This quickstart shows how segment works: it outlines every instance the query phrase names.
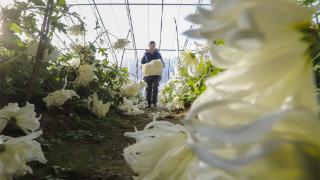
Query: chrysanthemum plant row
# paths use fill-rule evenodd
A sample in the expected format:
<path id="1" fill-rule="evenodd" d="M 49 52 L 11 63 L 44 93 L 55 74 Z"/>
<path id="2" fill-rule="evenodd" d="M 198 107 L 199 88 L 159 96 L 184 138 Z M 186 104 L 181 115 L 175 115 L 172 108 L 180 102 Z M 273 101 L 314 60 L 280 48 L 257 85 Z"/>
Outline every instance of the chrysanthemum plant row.
<path id="1" fill-rule="evenodd" d="M 208 48 L 204 46 L 200 46 L 194 53 L 188 50 L 181 52 L 179 62 L 175 70 L 175 73 L 171 75 L 170 79 L 164 86 L 160 93 L 160 103 L 170 111 L 181 110 L 189 107 L 197 97 L 205 91 L 206 87 L 205 81 L 209 78 L 213 77 L 223 70 L 214 66 L 211 61 L 209 54 Z"/>
<path id="2" fill-rule="evenodd" d="M 42 105 L 43 101 L 49 109 L 60 107 L 67 103 L 71 103 L 84 109 L 88 109 L 94 114 L 101 117 L 106 115 L 110 107 L 122 111 L 127 114 L 138 114 L 143 113 L 141 109 L 144 105 L 141 90 L 145 84 L 138 82 L 139 83 L 131 82 L 126 68 L 122 68 L 108 60 L 108 52 L 103 47 L 105 45 L 101 38 L 102 33 L 92 42 L 85 41 L 83 37 L 86 34 L 85 25 L 77 13 L 70 12 L 66 6 L 65 1 L 55 1 L 49 27 L 50 31 L 46 40 L 44 56 L 35 85 L 32 98 L 31 100 L 38 105 Z M 0 84 L 1 106 L 5 105 L 9 102 L 24 102 L 24 101 L 30 81 L 33 67 L 38 48 L 38 41 L 40 30 L 38 26 L 40 17 L 44 14 L 46 2 L 39 0 L 32 0 L 28 3 L 22 2 L 16 2 L 10 6 L 4 7 L 1 12 L 1 29 L 3 33 L 0 38 Z M 67 37 L 76 38 L 76 42 L 66 46 L 65 49 L 60 49 L 51 44 L 53 36 L 57 33 L 64 33 Z M 120 39 L 111 46 L 115 49 L 121 49 L 128 45 L 129 41 L 125 39 Z M 66 17 L 68 21 L 72 22 L 74 25 L 70 27 L 62 21 L 62 17 Z M 95 55 L 99 53 L 103 59 L 97 59 Z M 127 91 L 135 91 L 131 93 L 124 93 Z M 79 41 L 78 37 L 82 38 L 82 42 Z"/>
<path id="3" fill-rule="evenodd" d="M 38 25 L 43 16 L 46 6 L 46 2 L 42 0 L 30 0 L 27 2 L 15 2 L 11 5 L 1 9 L 0 61 L 0 176 L 0 180 L 5 180 L 28 173 L 32 173 L 32 169 L 26 163 L 33 161 L 46 162 L 40 144 L 34 140 L 42 134 L 39 121 L 42 116 L 36 116 L 35 107 L 43 106 L 49 109 L 61 107 L 68 103 L 90 110 L 95 115 L 101 117 L 106 116 L 111 106 L 125 113 L 133 115 L 142 113 L 144 106 L 141 90 L 146 84 L 139 82 L 130 82 L 127 70 L 109 62 L 107 57 L 107 53 L 102 47 L 104 43 L 98 41 L 77 43 L 66 45 L 67 51 L 54 46 L 51 42 L 54 35 L 60 33 L 74 37 L 85 35 L 85 25 L 77 13 L 70 12 L 64 0 L 55 1 L 50 17 L 49 32 L 45 39 L 44 55 L 36 82 L 31 100 L 35 104 L 24 103 L 39 45 L 38 39 L 42 30 Z M 120 39 L 112 45 L 114 49 L 122 49 L 130 42 L 125 39 Z M 10 131 L 20 129 L 25 136 L 18 137 Z M 98 60 L 95 56 L 98 52 L 105 58 Z M 75 24 L 71 27 L 65 24 L 66 20 Z"/>

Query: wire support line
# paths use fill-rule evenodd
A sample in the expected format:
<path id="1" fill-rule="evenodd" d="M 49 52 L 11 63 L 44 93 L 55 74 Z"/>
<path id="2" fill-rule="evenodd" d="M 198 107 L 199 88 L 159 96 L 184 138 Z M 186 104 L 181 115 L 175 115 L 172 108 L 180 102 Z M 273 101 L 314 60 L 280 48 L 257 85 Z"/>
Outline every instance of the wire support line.
<path id="1" fill-rule="evenodd" d="M 139 69 L 139 63 L 137 50 L 136 45 L 134 30 L 133 26 L 131 13 L 130 9 L 129 0 L 125 0 L 125 1 L 127 4 L 126 8 L 127 12 L 128 21 L 130 26 L 131 33 L 131 37 L 133 42 L 134 53 L 136 61 L 136 73 L 137 79 L 138 81 Z"/>
<path id="2" fill-rule="evenodd" d="M 198 3 L 198 4 L 195 11 L 194 15 L 196 15 L 197 14 L 200 7 L 206 5 L 202 3 L 203 1 L 204 0 L 199 0 Z M 183 48 L 184 48 L 188 45 L 189 39 L 189 37 L 187 37 L 184 44 Z M 192 30 L 194 25 L 192 25 L 194 24 L 190 25 L 189 30 Z"/>
<path id="3" fill-rule="evenodd" d="M 176 22 L 177 26 L 178 26 L 180 18 L 181 10 L 181 6 L 180 4 L 177 15 L 176 14 L 177 19 Z M 173 37 L 171 45 L 171 49 L 172 48 L 174 47 L 174 43 L 176 39 L 176 37 Z M 170 63 L 173 56 L 173 52 L 174 54 L 173 50 L 170 55 L 169 63 Z M 170 69 L 170 65 L 168 71 L 169 74 Z M 168 76 L 168 81 L 170 78 L 170 76 Z M 182 0 L 180 0 L 180 3 L 182 3 Z M 179 50 L 176 51 L 179 52 Z M 176 30 L 175 33 L 177 30 L 176 28 Z"/>
<path id="4" fill-rule="evenodd" d="M 180 52 L 179 42 L 180 44 L 179 39 L 179 35 L 178 31 L 179 33 L 178 29 L 177 22 L 175 18 L 174 19 L 175 24 L 176 32 L 177 46 L 178 58 L 180 62 L 179 50 Z"/>
<path id="5" fill-rule="evenodd" d="M 120 68 L 122 68 L 123 61 L 126 48 L 125 50 L 125 47 L 122 51 L 122 55 L 120 63 Z M 129 29 L 127 34 L 126 39 L 128 39 L 131 31 L 131 29 Z"/>
<path id="6" fill-rule="evenodd" d="M 92 11 L 94 16 L 95 16 L 96 22 L 96 27 L 99 23 L 100 25 L 100 22 L 95 10 L 92 5 L 90 7 Z M 98 28 L 95 28 L 96 32 L 96 36 L 98 36 L 99 35 Z M 107 39 L 104 34 L 103 35 L 104 41 L 107 42 Z M 90 0 L 87 1 L 90 3 Z M 101 31 L 103 32 L 103 30 Z"/>
<path id="7" fill-rule="evenodd" d="M 107 32 L 106 34 L 109 45 L 109 47 L 112 47 L 112 43 L 110 37 L 108 33 L 108 31 L 101 16 L 100 12 L 96 4 L 95 0 L 92 0 L 94 6 L 96 10 L 98 16 L 102 25 L 104 31 Z M 112 53 L 116 61 L 117 63 L 118 61 L 115 51 L 114 50 L 114 49 L 110 49 L 112 50 Z"/>
<path id="8" fill-rule="evenodd" d="M 120 31 L 121 33 L 120 28 L 117 17 L 115 13 L 114 7 L 111 5 L 111 8 L 114 20 L 115 20 L 116 27 L 119 34 L 117 35 L 121 36 L 120 33 Z M 109 0 L 109 3 L 111 3 L 111 0 Z"/>

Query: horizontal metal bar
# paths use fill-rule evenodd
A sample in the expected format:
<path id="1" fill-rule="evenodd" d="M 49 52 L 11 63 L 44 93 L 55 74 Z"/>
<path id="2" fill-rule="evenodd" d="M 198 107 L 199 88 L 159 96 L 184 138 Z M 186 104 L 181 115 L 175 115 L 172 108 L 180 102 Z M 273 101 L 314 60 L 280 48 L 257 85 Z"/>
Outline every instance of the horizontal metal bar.
<path id="1" fill-rule="evenodd" d="M 161 49 L 158 51 L 173 51 L 171 52 L 180 51 L 180 52 L 185 50 L 180 49 L 182 50 L 170 49 Z M 139 51 L 145 51 L 148 49 L 141 48 L 137 48 L 136 50 Z M 124 50 L 130 51 L 134 51 L 135 49 L 133 48 L 127 48 Z M 61 48 L 64 50 L 70 50 L 70 48 Z M 102 48 L 108 50 L 112 48 Z M 189 50 L 192 51 L 196 51 L 194 50 Z M 99 49 L 98 47 L 97 50 Z"/>
<path id="2" fill-rule="evenodd" d="M 178 51 L 175 49 L 160 49 L 160 51 Z M 148 49 L 139 48 L 135 50 L 139 51 L 145 51 Z M 124 49 L 127 50 L 132 51 L 136 49 L 133 48 L 127 48 L 129 49 Z M 185 51 L 183 50 L 177 50 L 180 51 Z"/>
<path id="3" fill-rule="evenodd" d="M 195 3 L 164 3 L 163 5 L 166 6 L 196 6 L 200 4 Z M 129 6 L 162 6 L 162 4 L 163 3 L 129 3 Z M 97 6 L 109 6 L 107 5 L 114 6 L 121 6 L 128 5 L 125 3 L 96 3 Z M 88 6 L 93 5 L 95 4 L 87 3 L 75 3 L 73 4 L 68 4 L 66 5 L 70 7 L 75 6 Z M 201 6 L 210 6 L 210 4 L 201 4 Z"/>

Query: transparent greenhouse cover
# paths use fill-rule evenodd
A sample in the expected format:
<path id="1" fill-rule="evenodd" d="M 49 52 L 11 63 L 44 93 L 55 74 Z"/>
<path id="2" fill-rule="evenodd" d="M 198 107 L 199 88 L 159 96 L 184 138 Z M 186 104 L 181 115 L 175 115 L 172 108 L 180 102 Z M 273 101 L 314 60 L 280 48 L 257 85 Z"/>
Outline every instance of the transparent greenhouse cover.
<path id="1" fill-rule="evenodd" d="M 174 19 L 176 19 L 177 25 L 180 51 L 184 47 L 191 50 L 196 48 L 194 40 L 188 38 L 188 43 L 186 43 L 187 37 L 183 35 L 183 32 L 189 29 L 192 24 L 184 19 L 186 16 L 195 13 L 199 2 L 203 4 L 209 4 L 211 0 L 164 0 L 164 4 L 176 4 L 174 5 L 163 5 L 162 34 L 160 51 L 166 64 L 165 70 L 163 72 L 163 76 L 162 81 L 168 81 L 170 73 L 174 72 L 174 68 L 177 62 L 178 53 L 177 49 L 177 38 L 176 27 Z M 161 7 L 162 0 L 129 0 L 129 3 L 138 4 L 136 3 L 149 4 L 158 4 L 156 5 L 130 5 L 131 16 L 137 51 L 139 62 L 142 57 L 149 41 L 154 40 L 159 47 L 160 38 L 161 20 L 162 5 Z M 95 0 L 99 12 L 107 30 L 111 35 L 109 36 L 112 42 L 114 42 L 119 38 L 126 38 L 130 27 L 126 9 L 125 0 Z M 84 20 L 87 29 L 86 40 L 93 41 L 97 38 L 96 24 L 96 20 L 95 16 L 97 13 L 94 6 L 89 4 L 93 4 L 93 0 L 67 0 L 67 4 L 71 5 L 70 10 L 78 13 Z M 129 68 L 130 73 L 135 74 L 136 70 L 136 59 L 133 44 L 131 42 L 125 51 L 123 65 Z M 60 48 L 64 48 L 65 46 L 59 38 L 63 40 L 66 44 L 70 44 L 72 42 L 63 34 L 57 34 L 60 38 L 55 37 L 52 42 Z M 0 0 L 0 5 L 3 6 L 7 5 L 13 2 L 13 0 Z M 116 52 L 117 59 L 121 59 L 122 55 L 122 49 Z M 116 3 L 117 5 L 98 5 L 102 3 Z M 141 79 L 141 73 L 139 67 L 139 79 Z M 128 39 L 132 42 L 132 41 L 131 34 Z M 190 4 L 188 5 L 178 5 L 180 4 Z M 76 37 L 69 36 L 72 38 L 76 39 Z M 82 5 L 74 5 L 76 4 L 84 4 Z M 209 7 L 204 5 L 201 7 Z M 118 5 L 123 3 L 125 5 Z M 110 58 L 112 57 L 110 52 Z"/>

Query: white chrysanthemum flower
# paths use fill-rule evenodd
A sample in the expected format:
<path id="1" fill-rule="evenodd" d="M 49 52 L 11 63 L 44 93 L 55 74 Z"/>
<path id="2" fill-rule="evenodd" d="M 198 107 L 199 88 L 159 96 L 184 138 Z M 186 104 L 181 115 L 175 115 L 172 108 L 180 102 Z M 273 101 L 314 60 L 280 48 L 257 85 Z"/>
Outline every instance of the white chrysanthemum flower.
<path id="1" fill-rule="evenodd" d="M 73 58 L 69 61 L 69 65 L 74 68 L 78 68 L 80 66 L 81 62 L 79 58 Z"/>
<path id="2" fill-rule="evenodd" d="M 178 124 L 176 125 L 166 121 L 153 121 L 145 126 L 144 130 L 133 132 L 128 132 L 124 135 L 135 139 L 136 143 L 124 149 L 124 157 L 126 161 L 137 175 L 134 179 L 176 179 L 180 180 L 191 179 L 207 180 L 218 179 L 235 180 L 235 178 L 220 169 L 215 169 L 198 160 L 189 145 L 188 141 L 189 133 L 186 128 Z M 159 114 L 155 115 L 159 117 Z"/>
<path id="3" fill-rule="evenodd" d="M 168 116 L 170 114 L 168 112 L 160 110 L 161 111 L 155 112 L 150 114 L 150 118 L 151 116 L 154 122 L 155 121 L 161 118 L 162 119 Z"/>
<path id="4" fill-rule="evenodd" d="M 180 52 L 181 56 L 181 60 L 180 65 L 187 68 L 188 72 L 189 75 L 191 76 L 195 76 L 197 73 L 197 68 L 199 63 L 196 54 L 188 50 L 187 50 Z"/>
<path id="5" fill-rule="evenodd" d="M 174 84 L 172 85 L 174 85 L 173 92 L 176 96 L 177 95 L 185 94 L 190 91 L 191 91 L 191 89 L 188 85 L 187 83 L 183 82 L 178 82 Z"/>
<path id="6" fill-rule="evenodd" d="M 181 57 L 181 63 L 184 65 L 189 67 L 190 66 L 196 66 L 198 63 L 198 61 L 195 53 L 194 53 L 189 50 L 185 50 L 180 53 Z"/>
<path id="7" fill-rule="evenodd" d="M 44 49 L 43 60 L 46 61 L 52 60 L 56 59 L 59 55 L 59 53 L 56 47 L 54 47 L 49 53 L 49 49 Z M 38 41 L 33 41 L 29 42 L 27 49 L 26 48 L 25 53 L 34 57 L 36 57 L 38 49 L 39 43 Z"/>
<path id="8" fill-rule="evenodd" d="M 207 81 L 208 87 L 207 91 L 197 99 L 193 105 L 187 118 L 189 121 L 188 125 L 195 139 L 193 146 L 196 153 L 199 158 L 214 167 L 228 170 L 233 172 L 235 176 L 239 175 L 232 170 L 236 169 L 243 174 L 243 179 L 249 178 L 260 179 L 267 176 L 271 172 L 281 171 L 286 172 L 299 172 L 299 179 L 309 179 L 308 171 L 299 163 L 293 163 L 290 167 L 286 164 L 301 158 L 301 154 L 297 153 L 307 147 L 315 150 L 319 144 L 315 138 L 320 125 L 315 96 L 313 92 L 314 84 L 310 58 L 306 54 L 309 44 L 302 41 L 304 35 L 298 28 L 310 21 L 312 12 L 310 9 L 298 6 L 295 0 L 267 1 L 259 0 L 255 1 L 243 0 L 218 0 L 213 3 L 213 11 L 207 10 L 201 10 L 199 15 L 190 17 L 193 22 L 201 24 L 201 28 L 195 33 L 207 39 L 209 44 L 221 39 L 225 42 L 225 46 L 217 46 L 212 44 L 211 50 L 214 57 L 214 64 L 226 69 L 224 72 Z M 290 179 L 288 173 L 275 173 L 274 177 L 278 179 Z M 273 162 L 282 162 L 284 166 L 278 166 Z M 286 154 L 280 158 L 275 157 L 280 154 Z M 283 11 L 282 7 L 286 7 L 287 11 Z M 303 141 L 304 145 L 296 145 Z"/>
<path id="9" fill-rule="evenodd" d="M 88 108 L 96 115 L 100 117 L 105 117 L 109 110 L 111 104 L 109 102 L 107 103 L 103 103 L 103 101 L 98 99 L 98 97 L 97 93 L 94 93 L 90 98 L 89 96 L 88 102 L 89 106 Z"/>
<path id="10" fill-rule="evenodd" d="M 213 60 L 215 65 L 224 69 L 241 64 L 250 64 L 264 62 L 265 58 L 260 59 L 256 57 L 263 53 L 267 58 L 269 54 L 280 53 L 282 49 L 296 48 L 291 43 L 303 36 L 296 28 L 309 21 L 308 17 L 312 13 L 311 9 L 303 9 L 293 0 L 281 0 L 276 6 L 272 5 L 274 1 L 266 1 L 260 0 L 253 2 L 246 0 L 230 0 L 222 1 L 212 1 L 212 10 L 200 9 L 198 16 L 189 16 L 188 19 L 197 24 L 201 24 L 201 28 L 196 31 L 191 31 L 186 33 L 194 37 L 206 38 L 214 58 Z M 215 41 L 224 40 L 224 46 L 216 46 Z M 281 7 L 290 7 L 290 11 L 281 11 Z M 269 14 L 270 10 L 278 12 Z M 251 59 L 255 59 L 254 63 Z M 296 11 L 300 13 L 293 13 Z"/>
<path id="11" fill-rule="evenodd" d="M 142 81 L 138 81 L 140 82 L 135 83 L 137 82 L 131 82 L 133 83 L 125 84 L 122 88 L 121 86 L 120 93 L 121 95 L 127 97 L 134 97 L 138 95 L 146 85 L 146 83 Z"/>
<path id="12" fill-rule="evenodd" d="M 152 60 L 151 62 L 144 64 L 142 64 L 142 69 L 144 76 L 159 75 L 163 74 L 162 73 L 162 71 L 164 67 L 164 65 L 161 59 L 156 59 L 158 60 Z"/>
<path id="13" fill-rule="evenodd" d="M 190 164 L 195 160 L 193 153 L 187 144 L 188 133 L 184 127 L 180 125 L 175 125 L 169 122 L 163 121 L 157 121 L 149 123 L 142 131 L 124 133 L 125 135 L 136 139 L 136 143 L 124 149 L 124 156 L 126 161 L 130 166 L 134 172 L 138 174 L 137 179 L 169 179 L 184 180 L 188 178 L 191 168 Z"/>
<path id="14" fill-rule="evenodd" d="M 79 56 L 81 62 L 92 62 L 90 61 L 94 60 L 95 56 L 95 48 L 94 50 L 91 46 L 80 44 L 71 44 L 71 47 L 76 55 Z"/>
<path id="15" fill-rule="evenodd" d="M 140 109 L 142 109 L 147 107 L 147 102 L 145 100 L 141 100 L 136 106 Z"/>
<path id="16" fill-rule="evenodd" d="M 137 106 L 136 105 L 134 106 L 127 111 L 126 114 L 129 115 L 139 115 L 144 113 L 144 111 Z"/>
<path id="17" fill-rule="evenodd" d="M 191 91 L 190 87 L 188 85 L 185 81 L 183 81 L 180 79 L 172 79 L 170 80 L 169 80 L 164 89 L 161 91 L 160 92 L 159 99 L 160 97 L 160 104 L 166 108 L 170 111 L 172 111 L 180 109 L 184 109 L 184 101 L 180 100 L 181 98 L 182 97 Z M 168 92 L 167 88 L 171 89 Z"/>
<path id="18" fill-rule="evenodd" d="M 74 91 L 73 90 L 69 90 L 61 89 L 63 90 L 58 90 L 51 93 L 49 93 L 47 97 L 43 98 L 43 100 L 46 104 L 47 107 L 59 107 L 63 105 L 66 101 L 74 97 L 79 98 L 80 98 L 78 94 Z"/>
<path id="19" fill-rule="evenodd" d="M 15 138 L 4 136 L 0 136 L 0 180 L 11 180 L 15 176 L 19 176 L 24 175 L 27 173 L 32 173 L 32 169 L 27 164 L 28 162 L 33 161 L 38 161 L 41 163 L 46 163 L 47 161 L 44 156 L 40 145 L 37 141 L 33 140 L 38 137 L 42 134 L 42 131 L 37 131 L 26 136 Z"/>
<path id="20" fill-rule="evenodd" d="M 186 108 L 184 106 L 184 102 L 182 100 L 181 101 L 179 97 L 174 97 L 172 101 L 167 104 L 166 107 L 169 111 L 180 110 L 178 109 L 182 109 Z"/>
<path id="21" fill-rule="evenodd" d="M 76 25 L 72 26 L 68 29 L 70 33 L 71 34 L 75 36 L 81 36 L 85 34 L 86 32 L 85 28 L 83 24 L 78 24 L 80 25 Z"/>
<path id="22" fill-rule="evenodd" d="M 207 58 L 210 56 L 210 47 L 207 45 L 200 44 L 196 44 L 196 51 L 198 55 L 199 53 L 199 55 L 204 57 Z"/>
<path id="23" fill-rule="evenodd" d="M 5 127 L 6 127 L 9 120 L 11 120 L 12 116 L 13 118 L 17 112 L 20 108 L 17 103 L 9 103 L 7 106 L 3 107 L 0 111 L 0 132 L 2 132 Z"/>
<path id="24" fill-rule="evenodd" d="M 42 117 L 36 117 L 36 114 L 34 110 L 34 105 L 32 104 L 27 103 L 25 106 L 20 108 L 17 103 L 9 103 L 8 105 L 1 109 L 0 110 L 0 132 L 5 128 L 8 123 L 12 123 L 19 127 L 22 131 L 28 134 L 28 133 L 33 132 L 38 129 L 40 128 L 40 124 L 39 119 Z"/>
<path id="25" fill-rule="evenodd" d="M 123 101 L 119 106 L 118 104 L 118 109 L 124 112 L 125 114 L 130 115 L 136 115 L 143 114 L 143 110 L 139 107 L 143 106 L 140 104 L 135 104 L 134 101 L 136 100 L 132 99 L 129 99 L 125 97 L 124 96 Z"/>
<path id="26" fill-rule="evenodd" d="M 160 90 L 159 97 L 160 105 L 163 106 L 165 105 L 165 101 L 166 103 L 169 97 L 169 93 L 168 93 L 163 90 L 161 92 Z"/>
<path id="27" fill-rule="evenodd" d="M 312 92 L 313 86 L 312 72 L 309 60 L 305 53 L 308 47 L 306 42 L 301 41 L 303 35 L 296 27 L 308 21 L 311 14 L 310 10 L 297 6 L 296 2 L 292 0 L 282 0 L 278 2 L 282 5 L 290 7 L 291 11 L 283 11 L 278 8 L 280 5 L 274 6 L 273 2 L 269 1 L 261 1 L 251 2 L 247 0 L 229 0 L 213 2 L 214 10 L 212 11 L 202 10 L 200 14 L 192 19 L 197 22 L 201 22 L 202 27 L 198 32 L 210 41 L 216 39 L 225 39 L 226 44 L 237 46 L 236 43 L 245 41 L 249 47 L 253 43 L 253 39 L 260 42 L 253 52 L 243 54 L 254 54 L 254 56 L 249 56 L 236 58 L 237 63 L 230 63 L 226 71 L 207 81 L 208 87 L 207 92 L 195 102 L 194 106 L 220 99 L 231 99 L 237 101 L 265 106 L 271 111 L 282 107 L 286 102 L 290 105 L 305 107 L 312 111 L 316 111 L 316 101 Z M 252 32 L 249 34 L 264 34 L 265 38 L 260 39 L 260 36 L 248 37 L 240 34 L 248 31 Z M 226 58 L 215 58 L 220 64 L 227 63 L 233 58 L 228 55 Z M 226 19 L 219 26 L 210 28 L 206 26 L 215 24 L 221 20 Z M 235 40 L 228 36 L 231 32 L 239 36 Z M 231 121 L 225 121 L 226 117 L 225 118 L 214 122 L 229 123 Z M 238 44 L 239 49 L 244 52 L 243 47 Z M 274 13 L 270 14 L 270 10 L 279 14 Z M 215 114 L 214 109 L 209 111 Z M 287 39 L 282 41 L 281 38 Z M 225 46 L 218 48 L 223 49 Z M 218 113 L 222 116 L 223 113 Z"/>
<path id="28" fill-rule="evenodd" d="M 75 83 L 79 86 L 88 86 L 90 82 L 94 80 L 95 74 L 94 75 L 95 67 L 93 65 L 85 64 L 81 65 L 80 64 L 78 71 L 78 75 L 75 81 Z"/>
<path id="29" fill-rule="evenodd" d="M 113 45 L 112 47 L 115 49 L 123 49 L 127 46 L 129 45 L 130 41 L 127 39 L 118 39 Z"/>

